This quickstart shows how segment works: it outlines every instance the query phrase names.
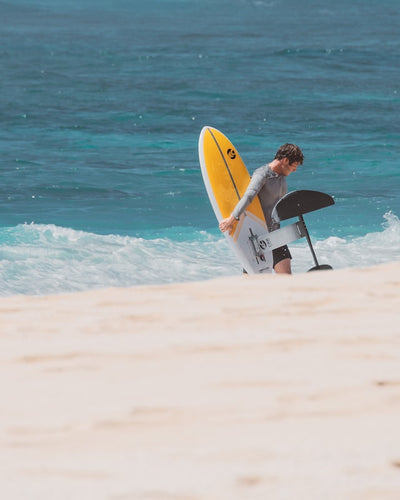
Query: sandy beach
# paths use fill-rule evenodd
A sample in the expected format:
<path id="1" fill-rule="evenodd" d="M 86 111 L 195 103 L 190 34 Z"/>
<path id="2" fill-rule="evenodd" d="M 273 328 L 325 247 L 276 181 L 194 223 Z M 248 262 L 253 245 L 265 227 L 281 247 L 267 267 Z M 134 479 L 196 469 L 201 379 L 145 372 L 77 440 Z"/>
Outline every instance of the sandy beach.
<path id="1" fill-rule="evenodd" d="M 193 283 L 106 290 L 41 297 L 20 296 L 0 299 L 1 365 L 0 421 L 1 425 L 0 476 L 2 499 L 163 500 L 320 500 L 398 500 L 400 496 L 400 354 L 399 301 L 400 261 L 371 268 L 319 272 L 289 276 L 241 276 Z"/>

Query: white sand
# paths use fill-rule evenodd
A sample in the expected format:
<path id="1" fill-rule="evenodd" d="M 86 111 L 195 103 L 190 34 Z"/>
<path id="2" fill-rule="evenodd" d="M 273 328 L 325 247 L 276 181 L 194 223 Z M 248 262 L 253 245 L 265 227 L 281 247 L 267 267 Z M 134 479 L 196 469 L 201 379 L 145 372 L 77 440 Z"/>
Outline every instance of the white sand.
<path id="1" fill-rule="evenodd" d="M 0 492 L 3 499 L 73 500 L 260 500 L 398 500 L 400 496 L 400 355 L 399 300 L 400 261 L 369 269 L 329 271 L 290 276 L 242 276 L 198 283 L 107 290 L 47 297 L 16 297 L 0 299 L 1 370 L 0 389 Z"/>

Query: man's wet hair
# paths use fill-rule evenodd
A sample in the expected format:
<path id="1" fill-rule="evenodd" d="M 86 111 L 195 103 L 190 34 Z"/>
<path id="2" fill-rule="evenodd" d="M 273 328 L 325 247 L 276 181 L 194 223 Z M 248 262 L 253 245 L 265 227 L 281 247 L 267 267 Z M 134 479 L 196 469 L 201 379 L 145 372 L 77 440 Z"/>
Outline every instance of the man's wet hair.
<path id="1" fill-rule="evenodd" d="M 286 143 L 279 148 L 274 158 L 280 160 L 288 157 L 290 164 L 296 163 L 303 164 L 304 156 L 301 150 L 298 146 L 294 144 Z"/>

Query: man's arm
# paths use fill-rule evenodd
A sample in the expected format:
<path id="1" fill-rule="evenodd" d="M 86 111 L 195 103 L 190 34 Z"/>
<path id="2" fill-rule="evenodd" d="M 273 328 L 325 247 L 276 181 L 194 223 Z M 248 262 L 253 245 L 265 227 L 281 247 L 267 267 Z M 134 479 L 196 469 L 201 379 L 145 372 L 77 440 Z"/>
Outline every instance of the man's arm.
<path id="1" fill-rule="evenodd" d="M 259 192 L 265 182 L 265 177 L 263 169 L 261 167 L 255 171 L 245 192 L 243 196 L 239 201 L 235 207 L 231 215 L 220 222 L 219 227 L 222 232 L 229 231 L 229 234 L 231 234 L 236 220 L 239 220 L 240 215 L 241 215 Z"/>

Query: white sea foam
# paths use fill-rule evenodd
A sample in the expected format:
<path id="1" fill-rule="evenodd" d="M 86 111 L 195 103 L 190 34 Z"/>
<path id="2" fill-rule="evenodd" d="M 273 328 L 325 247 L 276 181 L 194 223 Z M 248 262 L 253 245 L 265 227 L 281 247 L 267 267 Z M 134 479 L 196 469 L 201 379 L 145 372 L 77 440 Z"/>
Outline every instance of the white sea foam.
<path id="1" fill-rule="evenodd" d="M 400 220 L 394 213 L 388 212 L 384 217 L 384 221 L 382 225 L 383 230 L 378 232 L 372 232 L 360 237 L 348 239 L 335 237 L 330 237 L 324 240 L 313 242 L 319 264 L 329 264 L 336 269 L 354 267 L 365 267 L 400 259 Z M 294 272 L 301 272 L 314 265 L 311 254 L 304 240 L 299 240 L 303 243 L 291 246 L 291 250 L 293 257 L 293 268 Z"/>
<path id="2" fill-rule="evenodd" d="M 202 280 L 241 273 L 241 267 L 224 238 L 201 231 L 194 231 L 183 242 L 165 238 L 148 239 L 114 235 L 99 235 L 51 225 L 39 225 L 31 224 L 0 229 L 0 268 L 1 284 L 0 295 L 4 296 L 16 294 L 51 294 L 114 286 L 118 287 Z M 387 213 L 381 231 L 352 239 L 330 237 L 324 240 L 312 241 L 320 265 L 328 263 L 335 269 L 350 267 L 363 267 L 400 259 L 400 221 L 394 213 Z M 306 272 L 314 263 L 306 241 L 301 240 L 290 247 L 293 257 L 293 271 L 297 273 Z"/>

